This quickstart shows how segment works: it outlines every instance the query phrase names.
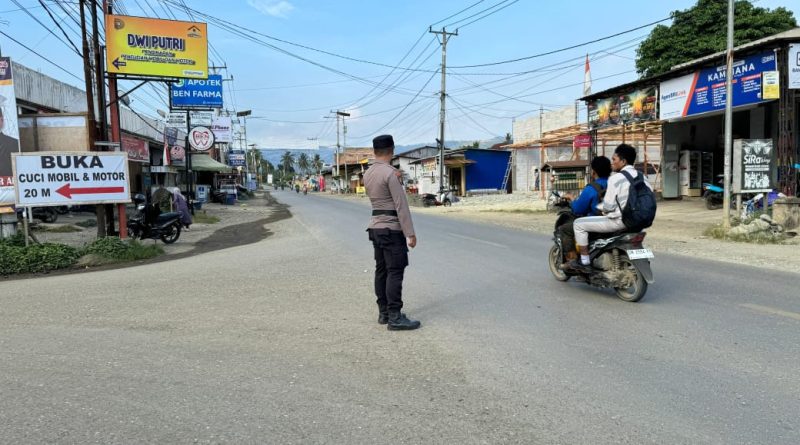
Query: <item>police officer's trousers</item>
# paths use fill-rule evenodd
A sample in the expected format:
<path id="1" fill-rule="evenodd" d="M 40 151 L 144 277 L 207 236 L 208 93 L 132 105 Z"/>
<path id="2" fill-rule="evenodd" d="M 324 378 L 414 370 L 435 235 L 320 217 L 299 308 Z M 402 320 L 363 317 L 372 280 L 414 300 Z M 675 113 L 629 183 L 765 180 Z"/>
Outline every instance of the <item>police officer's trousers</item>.
<path id="1" fill-rule="evenodd" d="M 369 229 L 369 238 L 373 243 L 376 264 L 375 275 L 375 292 L 379 309 L 391 313 L 400 311 L 403 305 L 402 298 L 402 285 L 404 274 L 404 270 L 408 264 L 408 248 L 406 244 L 406 239 L 402 232 L 386 229 Z"/>

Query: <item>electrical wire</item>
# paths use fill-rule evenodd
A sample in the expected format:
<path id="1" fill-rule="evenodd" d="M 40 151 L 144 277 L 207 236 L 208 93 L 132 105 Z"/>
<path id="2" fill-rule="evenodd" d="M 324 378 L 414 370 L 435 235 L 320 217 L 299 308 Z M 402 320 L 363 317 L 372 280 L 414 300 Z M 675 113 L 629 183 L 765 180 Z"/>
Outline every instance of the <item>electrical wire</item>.
<path id="1" fill-rule="evenodd" d="M 27 15 L 60 41 L 69 48 L 73 50 L 78 56 L 83 57 L 81 52 L 68 37 L 66 41 L 57 35 L 46 25 L 42 22 L 35 16 L 26 8 L 21 5 L 17 0 L 12 0 L 13 3 L 23 10 L 24 10 Z M 59 28 L 63 30 L 57 21 L 56 24 Z M 42 4 L 43 8 L 44 6 L 43 2 Z"/>
<path id="2" fill-rule="evenodd" d="M 477 18 L 465 24 L 458 27 L 457 30 L 459 30 L 468 26 L 476 22 L 484 19 L 511 6 L 519 1 L 520 0 L 515 0 L 510 3 L 509 3 L 502 7 L 494 10 L 483 16 Z"/>

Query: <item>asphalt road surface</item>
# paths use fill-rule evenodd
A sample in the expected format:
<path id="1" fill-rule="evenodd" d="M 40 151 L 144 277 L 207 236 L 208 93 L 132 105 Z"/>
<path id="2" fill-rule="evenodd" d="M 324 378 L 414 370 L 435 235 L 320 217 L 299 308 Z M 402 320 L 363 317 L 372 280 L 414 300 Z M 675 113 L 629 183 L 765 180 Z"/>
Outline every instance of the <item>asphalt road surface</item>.
<path id="1" fill-rule="evenodd" d="M 261 242 L 171 261 L 123 269 L 0 282 L 0 443 L 342 443 L 711 444 L 800 444 L 800 275 L 657 254 L 653 266 L 656 282 L 641 303 L 624 303 L 610 292 L 553 280 L 546 264 L 549 237 L 429 215 L 415 215 L 419 244 L 412 253 L 404 290 L 407 314 L 424 322 L 417 332 L 391 332 L 378 325 L 371 287 L 372 251 L 364 231 L 370 210 L 360 203 L 285 191 L 274 195 L 292 208 L 293 217 L 267 226 L 273 234 Z"/>

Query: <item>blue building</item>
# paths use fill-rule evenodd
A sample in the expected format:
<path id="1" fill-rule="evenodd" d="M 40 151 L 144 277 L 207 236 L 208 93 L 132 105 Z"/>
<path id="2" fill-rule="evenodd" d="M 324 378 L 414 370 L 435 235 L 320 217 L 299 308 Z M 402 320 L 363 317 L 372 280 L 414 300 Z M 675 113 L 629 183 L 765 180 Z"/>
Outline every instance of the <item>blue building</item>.
<path id="1" fill-rule="evenodd" d="M 457 195 L 462 196 L 472 193 L 499 192 L 510 192 L 511 152 L 504 150 L 467 148 L 467 149 L 446 150 L 445 154 L 444 167 L 444 180 L 448 188 L 454 190 Z M 436 193 L 440 190 L 439 177 L 439 156 L 434 156 L 412 161 L 411 165 L 417 166 L 418 184 L 419 194 Z"/>

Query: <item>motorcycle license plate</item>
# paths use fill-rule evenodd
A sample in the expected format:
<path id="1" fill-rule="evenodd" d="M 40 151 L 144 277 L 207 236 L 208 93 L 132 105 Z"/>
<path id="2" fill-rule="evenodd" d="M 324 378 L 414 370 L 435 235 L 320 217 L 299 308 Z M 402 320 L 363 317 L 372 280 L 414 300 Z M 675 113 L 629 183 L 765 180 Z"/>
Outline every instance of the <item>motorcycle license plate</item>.
<path id="1" fill-rule="evenodd" d="M 650 259 L 654 258 L 653 252 L 649 249 L 633 249 L 631 250 L 627 250 L 627 255 L 631 260 L 644 259 Z"/>

